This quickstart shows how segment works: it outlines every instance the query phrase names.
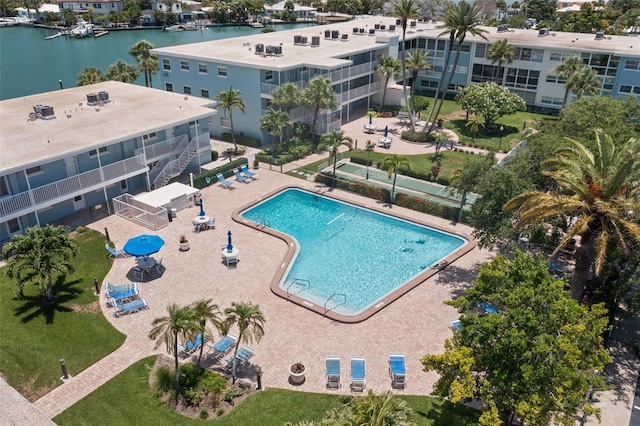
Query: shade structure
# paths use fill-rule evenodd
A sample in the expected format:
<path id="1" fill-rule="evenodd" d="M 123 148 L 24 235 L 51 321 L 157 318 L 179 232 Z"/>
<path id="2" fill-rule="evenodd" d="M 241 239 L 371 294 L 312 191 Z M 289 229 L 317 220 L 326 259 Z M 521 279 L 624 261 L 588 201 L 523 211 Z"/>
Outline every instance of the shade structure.
<path id="1" fill-rule="evenodd" d="M 199 215 L 201 216 L 205 216 L 205 213 L 203 209 L 203 202 L 201 198 L 199 201 L 200 212 Z"/>
<path id="2" fill-rule="evenodd" d="M 388 135 L 388 126 L 385 126 L 384 133 L 384 134 L 385 139 Z"/>
<path id="3" fill-rule="evenodd" d="M 369 124 L 372 124 L 372 113 L 369 113 Z"/>
<path id="4" fill-rule="evenodd" d="M 146 256 L 158 252 L 164 244 L 164 240 L 160 236 L 154 235 L 142 234 L 128 240 L 123 249 L 127 253 L 133 256 Z"/>
<path id="5" fill-rule="evenodd" d="M 232 241 L 232 235 L 231 231 L 228 231 L 228 240 L 227 251 L 231 252 L 233 250 Z"/>

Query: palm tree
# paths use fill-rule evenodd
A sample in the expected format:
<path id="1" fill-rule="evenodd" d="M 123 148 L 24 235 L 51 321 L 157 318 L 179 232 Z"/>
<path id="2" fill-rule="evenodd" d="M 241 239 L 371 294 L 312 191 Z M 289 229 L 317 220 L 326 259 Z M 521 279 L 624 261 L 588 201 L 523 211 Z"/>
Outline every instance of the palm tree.
<path id="1" fill-rule="evenodd" d="M 404 157 L 400 157 L 396 154 L 394 154 L 385 158 L 382 164 L 381 169 L 386 170 L 390 179 L 393 174 L 393 181 L 391 194 L 390 199 L 390 203 L 393 203 L 395 199 L 395 190 L 397 173 L 403 168 L 410 171 L 410 164 L 408 160 Z"/>
<path id="2" fill-rule="evenodd" d="M 462 45 L 466 37 L 467 33 L 486 39 L 484 35 L 487 31 L 479 27 L 482 20 L 483 14 L 481 7 L 476 3 L 470 4 L 463 0 L 456 4 L 451 4 L 447 9 L 443 18 L 444 24 L 438 27 L 447 29 L 439 35 L 450 33 L 450 42 L 456 41 L 456 52 L 451 72 L 447 81 L 443 89 L 440 101 L 434 114 L 430 119 L 431 123 L 428 132 L 432 132 L 445 99 L 448 88 L 451 84 L 453 78 L 461 55 Z M 448 64 L 448 60 L 443 71 L 442 78 L 445 76 Z M 436 108 L 435 102 L 433 108 Z"/>
<path id="3" fill-rule="evenodd" d="M 34 284 L 40 287 L 41 292 L 46 296 L 46 301 L 53 301 L 55 297 L 53 290 L 53 272 L 64 275 L 75 271 L 70 262 L 71 258 L 76 256 L 78 252 L 77 242 L 69 237 L 68 228 L 64 226 L 47 225 L 43 227 L 36 226 L 25 229 L 24 234 L 14 235 L 9 242 L 2 247 L 2 254 L 4 258 L 9 259 L 5 270 L 7 275 L 18 280 L 17 296 L 21 299 L 24 295 L 23 291 L 25 284 Z"/>
<path id="4" fill-rule="evenodd" d="M 176 304 L 172 304 L 167 307 L 168 316 L 156 318 L 152 323 L 153 329 L 149 332 L 148 337 L 153 340 L 157 340 L 155 346 L 156 349 L 164 342 L 166 349 L 168 353 L 174 355 L 175 381 L 175 389 L 178 390 L 179 386 L 179 365 L 178 360 L 179 350 L 178 348 L 179 340 L 187 341 L 193 333 L 196 328 L 194 321 L 194 315 L 192 309 L 188 306 L 179 306 Z"/>
<path id="5" fill-rule="evenodd" d="M 150 50 L 156 47 L 146 40 L 141 40 L 130 47 L 129 52 L 130 55 L 134 56 L 138 64 L 139 69 L 145 74 L 145 87 L 152 87 L 152 74 L 158 73 L 159 69 L 158 56 L 150 52 Z"/>
<path id="6" fill-rule="evenodd" d="M 302 97 L 301 99 L 302 91 L 294 83 L 286 83 L 285 84 L 273 90 L 272 94 L 273 98 L 273 105 L 280 108 L 284 109 L 290 117 L 292 109 L 302 103 Z"/>
<path id="7" fill-rule="evenodd" d="M 389 56 L 382 55 L 380 59 L 380 63 L 376 66 L 375 71 L 380 73 L 385 78 L 383 86 L 382 108 L 384 108 L 388 83 L 390 79 L 394 81 L 399 77 L 402 71 L 401 68 L 401 62 Z"/>
<path id="8" fill-rule="evenodd" d="M 413 426 L 417 425 L 414 419 L 413 411 L 407 402 L 396 396 L 390 391 L 377 395 L 370 389 L 368 393 L 365 397 L 351 397 L 345 404 L 331 410 L 324 416 L 322 424 L 358 425 L 379 426 L 391 425 L 402 426 Z"/>
<path id="9" fill-rule="evenodd" d="M 220 311 L 217 305 L 212 303 L 212 299 L 202 299 L 192 303 L 191 308 L 194 323 L 196 327 L 196 333 L 199 333 L 202 338 L 202 342 L 204 342 L 206 334 L 210 334 L 207 330 L 207 322 L 210 322 L 219 332 L 221 328 L 221 321 L 219 317 Z M 198 366 L 200 366 L 204 347 L 204 344 L 201 344 L 198 359 Z M 193 339 L 194 335 L 189 338 Z"/>
<path id="10" fill-rule="evenodd" d="M 415 94 L 415 89 L 418 72 L 422 70 L 430 70 L 433 68 L 427 59 L 429 52 L 422 49 L 412 49 L 406 61 L 406 67 L 411 70 L 412 74 L 411 78 L 412 90 L 411 92 L 412 96 L 412 101 L 410 104 L 410 115 L 415 116 L 416 111 L 414 110 L 415 100 L 414 102 Z M 414 126 L 411 130 L 415 131 Z M 413 126 L 413 119 L 412 124 Z"/>
<path id="11" fill-rule="evenodd" d="M 109 66 L 107 70 L 107 78 L 110 80 L 114 80 L 123 82 L 128 83 L 133 83 L 137 79 L 139 74 L 136 69 L 134 65 L 129 64 L 122 60 L 118 60 L 117 62 Z"/>
<path id="12" fill-rule="evenodd" d="M 589 95 L 598 89 L 601 85 L 597 72 L 586 65 L 576 71 L 577 72 L 568 78 L 566 85 L 569 90 L 576 93 L 577 99 L 579 99 L 584 95 Z"/>
<path id="13" fill-rule="evenodd" d="M 504 64 L 508 64 L 512 63 L 515 57 L 515 47 L 509 44 L 507 39 L 504 39 L 497 42 L 490 47 L 489 52 L 487 58 L 491 60 L 492 64 L 498 64 L 497 69 L 500 69 Z M 496 67 L 494 67 L 493 72 L 492 80 L 497 83 L 496 80 Z M 503 76 L 498 84 L 502 85 L 504 76 L 503 72 Z"/>
<path id="14" fill-rule="evenodd" d="M 391 15 L 400 18 L 401 22 L 402 30 L 402 72 L 403 94 L 406 106 L 409 108 L 408 98 L 406 90 L 406 83 L 407 79 L 406 72 L 406 48 L 405 44 L 407 23 L 409 19 L 414 19 L 418 18 L 418 9 L 414 0 L 397 0 L 393 3 Z M 411 128 L 415 130 L 415 118 L 412 113 L 410 116 Z"/>
<path id="15" fill-rule="evenodd" d="M 335 131 L 325 134 L 321 138 L 321 146 L 326 146 L 330 148 L 330 159 L 333 158 L 333 169 L 334 185 L 335 183 L 338 150 L 340 146 L 347 146 L 349 150 L 353 149 L 353 139 L 345 135 L 343 131 Z"/>
<path id="16" fill-rule="evenodd" d="M 317 139 L 316 126 L 318 115 L 321 109 L 327 109 L 331 111 L 335 110 L 338 106 L 335 94 L 331 82 L 328 78 L 322 76 L 318 76 L 309 81 L 309 85 L 303 92 L 303 97 L 306 107 L 312 112 L 313 118 L 311 128 L 311 134 L 313 142 L 313 150 L 316 151 L 318 143 Z"/>
<path id="17" fill-rule="evenodd" d="M 559 217 L 565 217 L 570 225 L 554 254 L 564 247 L 571 239 L 579 235 L 582 239 L 577 250 L 574 273 L 570 280 L 572 297 L 582 301 L 589 272 L 592 267 L 596 276 L 600 274 L 611 242 L 617 242 L 625 252 L 629 251 L 626 240 L 634 239 L 640 243 L 640 226 L 627 216 L 629 211 L 638 211 L 640 207 L 637 196 L 639 189 L 637 183 L 640 179 L 640 139 L 632 138 L 622 144 L 613 143 L 612 138 L 599 129 L 595 131 L 596 150 L 592 151 L 576 140 L 566 138 L 568 146 L 557 150 L 554 156 L 543 162 L 545 173 L 557 183 L 560 191 L 556 193 L 529 191 L 512 198 L 503 207 L 503 211 L 516 210 L 518 229 Z"/>
<path id="18" fill-rule="evenodd" d="M 106 81 L 106 77 L 104 75 L 102 70 L 98 68 L 92 67 L 86 67 L 78 74 L 77 79 L 77 86 L 84 86 L 98 83 Z"/>
<path id="19" fill-rule="evenodd" d="M 259 342 L 264 334 L 264 327 L 265 319 L 258 305 L 254 305 L 248 302 L 244 303 L 233 302 L 231 307 L 227 308 L 224 312 L 226 316 L 225 322 L 225 326 L 228 330 L 232 325 L 237 325 L 239 329 L 238 342 L 246 343 L 250 344 L 254 341 Z M 236 380 L 236 364 L 235 360 L 237 355 L 239 345 L 236 345 L 234 352 L 232 366 L 232 377 L 234 384 Z"/>
<path id="20" fill-rule="evenodd" d="M 563 104 L 567 104 L 568 97 L 571 90 L 568 84 L 569 79 L 575 75 L 578 71 L 586 66 L 581 58 L 577 56 L 571 56 L 549 71 L 550 73 L 555 74 L 560 78 L 565 79 L 565 92 L 563 100 Z"/>
<path id="21" fill-rule="evenodd" d="M 235 139 L 233 121 L 232 113 L 234 108 L 238 109 L 243 113 L 245 112 L 246 106 L 241 96 L 241 92 L 238 90 L 234 90 L 231 85 L 229 90 L 221 92 L 214 98 L 221 103 L 217 106 L 222 107 L 226 117 L 226 112 L 229 112 L 230 125 L 230 129 L 233 143 L 234 143 L 234 150 L 237 150 L 237 144 Z"/>
<path id="22" fill-rule="evenodd" d="M 475 144 L 475 139 L 476 135 L 480 128 L 484 127 L 484 123 L 481 117 L 477 116 L 478 115 L 473 115 L 467 122 L 465 125 L 469 128 L 472 133 L 472 140 Z"/>
<path id="23" fill-rule="evenodd" d="M 261 130 L 267 130 L 272 135 L 273 139 L 271 151 L 275 160 L 277 153 L 277 146 L 276 137 L 282 139 L 283 135 L 283 127 L 288 127 L 292 125 L 289 114 L 284 111 L 269 109 L 261 118 Z"/>

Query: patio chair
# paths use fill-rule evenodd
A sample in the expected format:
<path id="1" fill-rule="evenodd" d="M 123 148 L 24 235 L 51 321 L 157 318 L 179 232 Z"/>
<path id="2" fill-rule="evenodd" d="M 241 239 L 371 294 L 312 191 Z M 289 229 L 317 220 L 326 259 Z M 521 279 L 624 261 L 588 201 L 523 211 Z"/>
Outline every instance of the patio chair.
<path id="1" fill-rule="evenodd" d="M 109 288 L 110 284 L 107 284 L 106 290 L 107 302 L 108 306 L 113 306 L 116 300 L 120 303 L 126 303 L 138 298 L 139 294 L 139 290 L 137 286 L 124 289 L 113 289 L 113 287 Z"/>
<path id="2" fill-rule="evenodd" d="M 222 184 L 225 188 L 230 189 L 234 184 L 234 182 L 230 181 L 225 179 L 222 173 L 217 173 L 216 176 L 220 184 Z"/>
<path id="3" fill-rule="evenodd" d="M 226 359 L 224 365 L 225 363 L 225 369 L 230 372 L 232 371 L 234 362 L 236 366 L 236 370 L 242 366 L 246 362 L 254 355 L 254 350 L 246 345 L 238 349 L 237 354 Z"/>
<path id="4" fill-rule="evenodd" d="M 256 179 L 258 175 L 257 173 L 253 172 L 252 172 L 248 169 L 247 165 L 242 165 L 241 168 L 242 173 L 247 177 L 252 179 Z"/>
<path id="5" fill-rule="evenodd" d="M 144 275 L 146 272 L 146 270 L 142 268 L 138 267 L 134 267 L 133 270 L 133 275 L 134 279 L 144 281 Z"/>
<path id="6" fill-rule="evenodd" d="M 114 248 L 110 246 L 109 242 L 105 242 L 105 247 L 109 253 L 108 257 L 113 259 L 114 258 L 122 258 L 129 257 L 129 253 L 128 255 L 123 249 L 119 250 L 115 250 Z"/>
<path id="7" fill-rule="evenodd" d="M 166 269 L 166 267 L 162 264 L 163 258 L 160 259 L 160 260 L 153 265 L 153 267 L 159 275 L 162 275 Z"/>
<path id="8" fill-rule="evenodd" d="M 200 346 L 208 340 L 208 336 L 205 334 L 203 340 L 202 333 L 197 333 L 194 338 L 178 345 L 179 356 L 186 357 L 192 354 L 200 348 Z"/>
<path id="9" fill-rule="evenodd" d="M 391 382 L 392 388 L 399 389 L 404 389 L 406 385 L 406 369 L 404 355 L 400 354 L 390 354 L 389 359 L 389 371 L 391 378 Z"/>
<path id="10" fill-rule="evenodd" d="M 350 384 L 351 391 L 363 392 L 366 385 L 366 362 L 364 358 L 360 357 L 352 357 L 351 360 L 351 386 Z"/>
<path id="11" fill-rule="evenodd" d="M 326 386 L 329 389 L 337 389 L 341 387 L 341 376 L 340 357 L 327 357 L 325 362 L 326 364 L 326 375 L 327 379 Z"/>
<path id="12" fill-rule="evenodd" d="M 209 345 L 209 349 L 207 355 L 209 357 L 211 357 L 215 360 L 221 359 L 234 347 L 237 342 L 238 338 L 237 336 L 231 334 L 227 334 L 219 340 L 212 345 Z"/>
<path id="13" fill-rule="evenodd" d="M 241 182 L 246 183 L 250 181 L 247 177 L 241 175 L 238 169 L 236 168 L 237 169 L 233 169 L 233 173 L 236 178 L 237 181 Z"/>
<path id="14" fill-rule="evenodd" d="M 144 309 L 148 308 L 148 303 L 146 299 L 137 299 L 127 303 L 121 303 L 118 301 L 114 301 L 114 305 L 115 309 L 114 313 L 115 317 L 118 317 L 132 313 L 134 313 Z"/>
<path id="15" fill-rule="evenodd" d="M 113 292 L 117 292 L 126 291 L 132 289 L 138 289 L 138 284 L 136 283 L 131 283 L 120 285 L 115 285 L 109 282 L 105 281 L 104 285 L 105 289 L 105 291 Z"/>

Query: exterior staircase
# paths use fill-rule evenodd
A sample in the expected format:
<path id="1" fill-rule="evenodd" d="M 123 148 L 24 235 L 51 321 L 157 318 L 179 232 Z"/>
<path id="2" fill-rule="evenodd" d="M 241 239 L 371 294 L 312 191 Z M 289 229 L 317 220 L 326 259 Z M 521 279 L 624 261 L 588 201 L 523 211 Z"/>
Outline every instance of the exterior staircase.
<path id="1" fill-rule="evenodd" d="M 197 154 L 200 147 L 201 140 L 204 137 L 209 138 L 207 134 L 194 138 L 189 141 L 185 138 L 185 142 L 179 144 L 173 152 L 175 154 L 180 154 L 174 159 L 166 159 L 161 161 L 150 171 L 150 175 L 152 176 L 157 173 L 157 175 L 153 179 L 152 187 L 155 189 L 165 186 L 170 180 L 172 178 L 182 173 L 186 168 L 190 162 Z"/>

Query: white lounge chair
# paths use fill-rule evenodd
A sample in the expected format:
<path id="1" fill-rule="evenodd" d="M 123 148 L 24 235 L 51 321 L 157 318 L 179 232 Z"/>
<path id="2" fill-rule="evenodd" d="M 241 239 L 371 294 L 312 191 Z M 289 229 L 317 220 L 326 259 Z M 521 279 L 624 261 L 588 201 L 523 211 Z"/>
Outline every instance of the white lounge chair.
<path id="1" fill-rule="evenodd" d="M 253 172 L 252 172 L 248 169 L 247 165 L 242 165 L 241 168 L 242 173 L 247 177 L 252 179 L 256 179 L 258 175 L 257 173 Z"/>
<path id="2" fill-rule="evenodd" d="M 236 168 L 237 169 L 233 169 L 233 173 L 236 178 L 237 181 L 241 182 L 246 183 L 250 181 L 247 177 L 241 175 L 239 170 Z"/>
<path id="3" fill-rule="evenodd" d="M 224 186 L 225 188 L 230 189 L 234 184 L 234 182 L 226 180 L 221 172 L 215 175 L 217 176 L 218 182 Z"/>

